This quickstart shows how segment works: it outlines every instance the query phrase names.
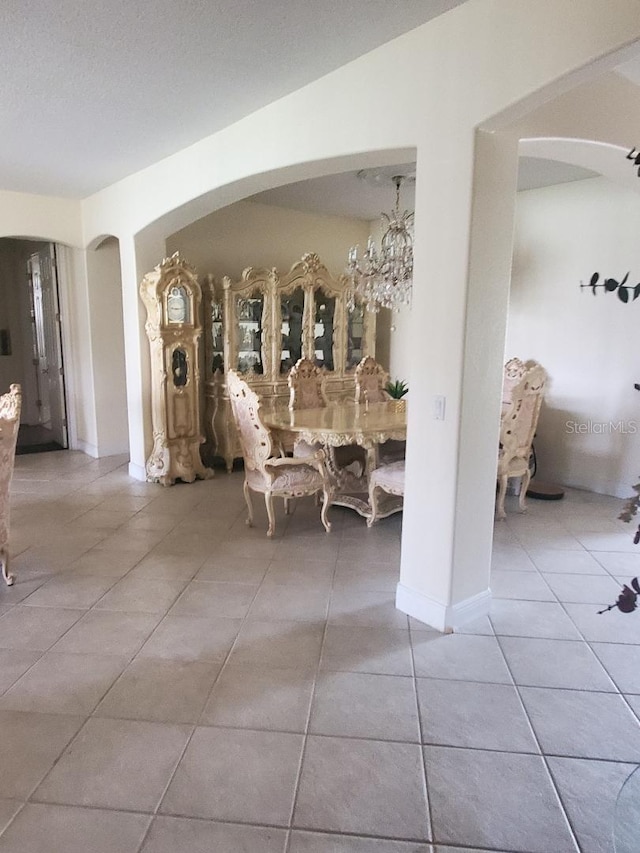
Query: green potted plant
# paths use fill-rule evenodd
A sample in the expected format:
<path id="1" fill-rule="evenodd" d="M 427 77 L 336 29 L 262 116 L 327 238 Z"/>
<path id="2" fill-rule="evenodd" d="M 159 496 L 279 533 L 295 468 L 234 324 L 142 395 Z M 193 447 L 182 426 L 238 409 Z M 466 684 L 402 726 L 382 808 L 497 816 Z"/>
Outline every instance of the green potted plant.
<path id="1" fill-rule="evenodd" d="M 390 381 L 386 384 L 385 389 L 386 393 L 396 402 L 396 407 L 398 411 L 406 411 L 406 401 L 401 399 L 403 397 L 408 393 L 408 387 L 404 381 L 398 380 Z"/>

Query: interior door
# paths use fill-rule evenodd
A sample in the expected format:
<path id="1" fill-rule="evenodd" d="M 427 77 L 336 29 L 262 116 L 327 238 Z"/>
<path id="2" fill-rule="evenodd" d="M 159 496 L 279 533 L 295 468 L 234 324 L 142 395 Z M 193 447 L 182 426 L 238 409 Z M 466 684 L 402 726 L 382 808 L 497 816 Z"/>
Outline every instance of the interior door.
<path id="1" fill-rule="evenodd" d="M 31 292 L 34 345 L 34 364 L 37 374 L 40 424 L 51 431 L 51 440 L 57 442 L 63 449 L 67 447 L 67 428 L 60 318 L 56 269 L 55 247 L 52 243 L 45 248 L 31 255 L 28 263 Z"/>

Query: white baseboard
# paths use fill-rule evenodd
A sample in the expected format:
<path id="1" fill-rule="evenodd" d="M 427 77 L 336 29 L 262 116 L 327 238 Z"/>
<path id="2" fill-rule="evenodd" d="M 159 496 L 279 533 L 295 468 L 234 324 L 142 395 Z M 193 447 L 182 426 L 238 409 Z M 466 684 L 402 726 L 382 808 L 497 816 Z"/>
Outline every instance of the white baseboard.
<path id="1" fill-rule="evenodd" d="M 110 443 L 101 442 L 99 446 L 100 454 L 99 452 L 100 457 L 117 456 L 129 456 L 129 445 L 124 445 L 120 442 L 109 444 Z"/>
<path id="2" fill-rule="evenodd" d="M 87 455 L 93 458 L 99 458 L 98 448 L 94 445 L 79 439 L 78 438 L 72 448 L 81 451 Z"/>
<path id="3" fill-rule="evenodd" d="M 408 615 L 442 632 L 450 632 L 462 627 L 468 623 L 488 615 L 491 601 L 491 593 L 489 589 L 453 605 L 446 605 L 399 583 L 396 592 L 396 607 Z"/>
<path id="4" fill-rule="evenodd" d="M 146 471 L 144 467 L 131 462 L 129 462 L 128 468 L 128 472 L 130 476 L 137 480 L 145 482 L 146 480 Z"/>
<path id="5" fill-rule="evenodd" d="M 563 479 L 562 486 L 592 493 L 611 496 L 624 499 L 629 498 L 633 493 L 632 485 L 615 480 L 605 479 L 590 479 L 586 482 L 579 480 L 573 480 L 568 477 Z M 540 476 L 539 480 L 544 481 L 544 477 Z M 531 484 L 535 487 L 535 479 Z"/>

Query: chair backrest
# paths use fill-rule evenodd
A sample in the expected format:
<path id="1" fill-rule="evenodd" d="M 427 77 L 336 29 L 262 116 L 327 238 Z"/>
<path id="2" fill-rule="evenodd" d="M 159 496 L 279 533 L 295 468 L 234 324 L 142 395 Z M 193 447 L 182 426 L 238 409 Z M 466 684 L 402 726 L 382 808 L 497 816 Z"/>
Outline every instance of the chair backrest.
<path id="1" fill-rule="evenodd" d="M 324 391 L 325 373 L 309 359 L 303 357 L 292 367 L 288 375 L 288 384 L 290 391 L 289 410 L 299 410 L 326 407 L 328 402 Z"/>
<path id="2" fill-rule="evenodd" d="M 388 379 L 388 374 L 372 356 L 365 356 L 355 368 L 355 402 L 360 403 L 375 403 L 384 402 L 391 399 L 385 390 Z"/>
<path id="3" fill-rule="evenodd" d="M 244 462 L 246 469 L 264 471 L 264 462 L 272 456 L 273 444 L 270 431 L 263 423 L 260 416 L 260 410 L 261 404 L 258 396 L 249 386 L 235 371 L 229 370 L 227 374 L 227 387 L 234 417 L 239 434 Z"/>
<path id="4" fill-rule="evenodd" d="M 20 420 L 21 400 L 21 387 L 17 384 L 11 384 L 9 392 L 0 397 L 0 548 L 6 547 L 8 538 L 9 506 L 9 489 L 14 467 L 16 444 Z"/>
<path id="5" fill-rule="evenodd" d="M 528 460 L 541 409 L 547 377 L 545 370 L 539 365 L 528 369 L 520 381 L 512 389 L 511 402 L 501 421 L 500 438 L 502 458 L 507 462 L 516 458 Z"/>
<path id="6" fill-rule="evenodd" d="M 523 361 L 515 356 L 507 361 L 504 367 L 502 398 L 503 409 L 511 402 L 514 387 L 520 383 L 526 373 L 533 368 L 540 367 L 539 363 L 534 360 Z"/>

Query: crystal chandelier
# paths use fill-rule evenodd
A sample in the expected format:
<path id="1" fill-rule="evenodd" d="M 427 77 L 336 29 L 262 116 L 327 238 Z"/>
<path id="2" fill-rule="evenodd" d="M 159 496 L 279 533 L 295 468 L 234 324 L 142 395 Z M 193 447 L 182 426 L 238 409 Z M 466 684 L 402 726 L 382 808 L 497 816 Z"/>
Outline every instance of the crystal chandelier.
<path id="1" fill-rule="evenodd" d="M 348 305 L 351 311 L 355 306 L 355 297 L 359 296 L 366 305 L 367 310 L 377 313 L 382 306 L 397 311 L 404 305 L 410 304 L 411 298 L 413 267 L 413 228 L 414 212 L 400 212 L 400 188 L 405 176 L 394 176 L 393 181 L 396 186 L 396 202 L 394 210 L 389 214 L 382 213 L 382 225 L 386 228 L 378 251 L 371 235 L 362 258 L 358 258 L 358 246 L 352 247 L 349 251 L 346 273 L 349 280 Z"/>

